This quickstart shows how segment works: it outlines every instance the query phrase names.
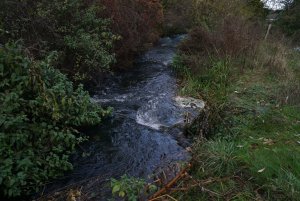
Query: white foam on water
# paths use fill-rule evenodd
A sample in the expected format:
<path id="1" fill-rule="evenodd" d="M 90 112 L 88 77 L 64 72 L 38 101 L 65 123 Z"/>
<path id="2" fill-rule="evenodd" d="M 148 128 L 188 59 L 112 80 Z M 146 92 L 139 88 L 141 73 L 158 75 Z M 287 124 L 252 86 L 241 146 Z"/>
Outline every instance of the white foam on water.
<path id="1" fill-rule="evenodd" d="M 157 111 L 158 109 L 158 104 L 159 104 L 157 99 L 152 100 L 148 101 L 147 105 L 146 105 L 138 110 L 137 113 L 136 117 L 136 121 L 138 124 L 146 126 L 156 130 L 159 130 L 162 125 L 163 124 L 159 123 L 158 117 L 154 115 L 154 111 Z"/>
<path id="2" fill-rule="evenodd" d="M 163 125 L 159 123 L 157 123 L 155 119 L 148 116 L 146 112 L 145 114 L 138 113 L 136 117 L 136 122 L 141 125 L 143 125 L 151 128 L 155 130 L 160 130 L 160 129 Z"/>
<path id="3" fill-rule="evenodd" d="M 97 96 L 91 98 L 91 101 L 95 103 L 108 103 L 113 101 L 120 102 L 124 102 L 130 98 L 131 96 L 132 98 L 132 94 L 130 92 L 129 94 L 125 94 L 110 98 L 100 98 Z"/>
<path id="4" fill-rule="evenodd" d="M 169 66 L 173 63 L 173 59 L 170 59 L 162 62 L 164 66 Z"/>

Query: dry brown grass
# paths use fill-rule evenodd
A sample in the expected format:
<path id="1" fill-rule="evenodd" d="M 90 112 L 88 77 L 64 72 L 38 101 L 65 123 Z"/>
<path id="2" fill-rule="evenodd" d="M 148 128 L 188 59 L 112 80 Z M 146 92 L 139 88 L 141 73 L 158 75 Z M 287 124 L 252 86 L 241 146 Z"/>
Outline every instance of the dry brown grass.
<path id="1" fill-rule="evenodd" d="M 270 40 L 260 43 L 256 53 L 255 61 L 254 64 L 256 68 L 260 68 L 264 70 L 268 73 L 277 77 L 284 80 L 285 79 L 290 79 L 292 75 L 291 70 L 288 66 L 288 54 L 290 50 L 289 50 L 287 46 L 283 45 L 283 41 L 279 41 L 274 38 Z"/>
<path id="2" fill-rule="evenodd" d="M 257 62 L 256 55 L 263 38 L 263 32 L 261 26 L 258 24 L 251 23 L 237 17 L 230 16 L 221 21 L 219 26 L 217 26 L 214 30 L 210 30 L 201 26 L 198 26 L 191 31 L 187 40 L 181 45 L 180 49 L 182 53 L 184 61 L 190 68 L 193 72 L 201 72 L 210 67 L 212 60 L 221 60 L 228 59 L 234 63 L 240 69 L 241 73 L 245 67 L 254 67 L 253 63 Z"/>

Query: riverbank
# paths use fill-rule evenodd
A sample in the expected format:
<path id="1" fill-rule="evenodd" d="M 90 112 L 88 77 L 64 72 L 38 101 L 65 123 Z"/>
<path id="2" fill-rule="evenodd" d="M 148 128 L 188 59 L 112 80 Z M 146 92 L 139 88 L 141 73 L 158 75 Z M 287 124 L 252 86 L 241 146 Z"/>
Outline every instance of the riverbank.
<path id="1" fill-rule="evenodd" d="M 113 178 L 123 180 L 119 182 L 115 182 L 114 195 L 118 189 L 128 197 L 132 195 L 135 190 L 135 186 L 156 180 L 159 176 L 163 175 L 165 180 L 169 180 L 180 171 L 180 166 L 190 159 L 190 153 L 184 148 L 191 143 L 183 136 L 183 128 L 186 124 L 184 114 L 191 113 L 191 119 L 197 115 L 196 109 L 202 109 L 202 102 L 194 102 L 192 107 L 181 105 L 186 100 L 176 97 L 177 93 L 176 76 L 170 67 L 176 52 L 176 47 L 185 36 L 180 34 L 175 36 L 163 38 L 153 47 L 136 58 L 134 68 L 125 72 L 115 74 L 107 85 L 98 90 L 92 98 L 93 102 L 104 108 L 113 107 L 111 116 L 94 128 L 84 132 L 89 138 L 73 156 L 71 161 L 74 166 L 73 171 L 47 185 L 37 200 L 67 200 L 69 195 L 73 195 L 77 200 L 105 200 L 112 199 L 110 184 Z"/>
<path id="2" fill-rule="evenodd" d="M 271 64 L 268 68 L 264 66 L 254 65 L 249 68 L 242 68 L 240 63 L 235 63 L 229 59 L 212 61 L 212 66 L 201 74 L 196 74 L 183 61 L 182 56 L 178 56 L 174 64 L 181 82 L 181 95 L 204 98 L 210 107 L 209 118 L 211 129 L 205 139 L 195 136 L 196 140 L 193 146 L 193 167 L 190 173 L 192 178 L 176 187 L 185 191 L 171 195 L 178 200 L 299 200 L 300 194 L 300 114 L 300 67 L 299 52 L 287 49 L 279 44 L 275 45 L 270 45 L 273 41 L 262 44 L 266 51 L 264 56 L 269 55 Z M 200 184 L 195 186 L 195 180 Z"/>

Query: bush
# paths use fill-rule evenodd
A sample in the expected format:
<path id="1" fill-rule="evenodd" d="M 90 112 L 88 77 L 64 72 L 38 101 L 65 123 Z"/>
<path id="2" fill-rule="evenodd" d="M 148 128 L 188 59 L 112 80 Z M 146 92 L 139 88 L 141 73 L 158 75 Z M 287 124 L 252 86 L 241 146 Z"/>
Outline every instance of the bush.
<path id="1" fill-rule="evenodd" d="M 111 28 L 115 34 L 120 35 L 122 39 L 116 42 L 114 50 L 117 56 L 118 64 L 122 63 L 122 67 L 121 65 L 115 66 L 118 68 L 123 68 L 127 67 L 131 64 L 133 60 L 133 56 L 139 52 L 145 49 L 149 43 L 152 43 L 159 39 L 160 32 L 160 28 L 163 20 L 163 16 L 162 7 L 160 1 L 156 0 L 99 0 L 100 4 L 104 5 L 105 9 L 103 15 L 108 18 L 111 18 L 112 22 L 111 24 Z"/>
<path id="2" fill-rule="evenodd" d="M 179 0 L 163 0 L 162 2 L 164 9 L 164 25 L 163 27 L 165 36 L 166 35 L 170 35 L 175 34 L 186 33 L 192 27 L 194 18 L 192 14 L 194 4 L 195 0 L 187 0 L 183 1 Z"/>
<path id="3" fill-rule="evenodd" d="M 28 52 L 31 56 L 41 59 L 51 51 L 58 51 L 60 58 L 57 66 L 63 73 L 67 73 L 72 80 L 89 82 L 90 81 L 99 82 L 99 75 L 103 75 L 117 60 L 119 65 L 113 65 L 118 68 L 124 68 L 129 66 L 132 62 L 134 57 L 138 52 L 142 51 L 159 38 L 161 27 L 163 20 L 163 12 L 161 3 L 157 0 L 93 0 L 89 1 L 77 0 L 68 0 L 70 1 L 58 0 L 51 1 L 41 0 L 33 1 L 27 0 L 21 1 L 14 0 L 10 1 L 0 1 L 0 42 L 4 43 L 10 39 L 18 40 L 23 39 Z"/>
<path id="4" fill-rule="evenodd" d="M 197 0 L 191 0 L 191 6 L 189 6 L 189 10 L 187 12 L 190 17 L 188 19 L 192 20 L 192 26 L 202 26 L 206 28 L 213 28 L 219 26 L 220 21 L 229 17 L 239 16 L 238 17 L 243 20 L 246 19 L 257 19 L 264 18 L 267 13 L 263 7 L 263 3 L 259 0 L 205 0 L 201 1 Z"/>
<path id="5" fill-rule="evenodd" d="M 124 175 L 119 179 L 121 180 L 111 179 L 111 183 L 112 193 L 114 197 L 124 198 L 126 197 L 128 201 L 136 201 L 138 200 L 138 196 L 143 192 L 146 185 L 146 182 L 143 180 L 138 178 L 130 177 L 126 175 Z"/>
<path id="6" fill-rule="evenodd" d="M 161 0 L 164 8 L 164 30 L 165 34 L 184 33 L 188 32 L 192 28 L 196 26 L 201 26 L 209 29 L 213 29 L 219 26 L 221 21 L 230 17 L 238 16 L 240 20 L 249 19 L 264 19 L 268 13 L 266 9 L 263 8 L 264 6 L 262 1 L 258 0 L 200 0 L 187 0 L 183 1 L 177 0 Z"/>
<path id="7" fill-rule="evenodd" d="M 57 66 L 75 80 L 82 81 L 89 81 L 93 78 L 97 77 L 101 72 L 106 71 L 115 60 L 111 51 L 114 42 L 118 37 L 112 34 L 109 28 L 109 20 L 104 18 L 98 17 L 103 8 L 99 5 L 81 0 L 71 0 L 67 1 L 61 0 L 48 1 L 44 0 L 30 1 L 31 0 L 17 1 L 15 0 L 11 1 L 1 1 L 0 19 L 2 23 L 0 27 L 3 31 L 2 35 L 0 35 L 0 44 L 11 39 L 16 40 L 23 39 L 28 53 L 33 57 L 41 59 L 45 57 L 50 51 L 58 51 L 59 55 L 59 62 Z"/>
<path id="8" fill-rule="evenodd" d="M 76 145 L 85 139 L 79 136 L 76 128 L 84 125 L 95 124 L 101 122 L 101 117 L 107 113 L 96 105 L 91 102 L 88 93 L 80 86 L 74 90 L 72 83 L 61 73 L 53 68 L 51 63 L 56 56 L 55 52 L 48 56 L 46 60 L 39 62 L 34 62 L 27 57 L 22 53 L 20 45 L 16 43 L 9 43 L 0 49 L 0 136 L 0 183 L 1 191 L 5 196 L 12 197 L 31 193 L 38 190 L 38 188 L 48 180 L 56 177 L 62 174 L 63 172 L 72 168 L 69 157 Z"/>

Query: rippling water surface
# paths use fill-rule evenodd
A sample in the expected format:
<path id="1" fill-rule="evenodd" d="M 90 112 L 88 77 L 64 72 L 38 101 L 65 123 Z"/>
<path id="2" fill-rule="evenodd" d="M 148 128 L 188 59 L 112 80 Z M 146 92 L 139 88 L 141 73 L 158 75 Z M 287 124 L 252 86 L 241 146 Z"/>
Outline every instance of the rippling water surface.
<path id="1" fill-rule="evenodd" d="M 94 101 L 103 106 L 110 106 L 115 108 L 111 119 L 105 121 L 103 126 L 97 127 L 87 132 L 91 139 L 82 146 L 82 150 L 89 154 L 86 157 L 74 156 L 74 171 L 60 181 L 49 187 L 55 189 L 71 184 L 77 183 L 87 189 L 96 192 L 97 200 L 105 199 L 110 194 L 109 189 L 105 190 L 105 184 L 112 177 L 118 177 L 125 174 L 146 178 L 159 169 L 180 161 L 188 161 L 189 155 L 182 146 L 179 145 L 178 138 L 181 144 L 186 144 L 186 140 L 181 134 L 181 130 L 176 128 L 171 127 L 184 120 L 183 109 L 178 106 L 174 100 L 176 93 L 177 86 L 175 77 L 170 67 L 169 67 L 176 52 L 176 45 L 182 40 L 184 36 L 178 36 L 170 38 L 162 38 L 157 46 L 146 52 L 137 59 L 135 66 L 130 72 L 116 74 L 93 98 Z M 85 185 L 81 181 L 86 181 Z"/>

